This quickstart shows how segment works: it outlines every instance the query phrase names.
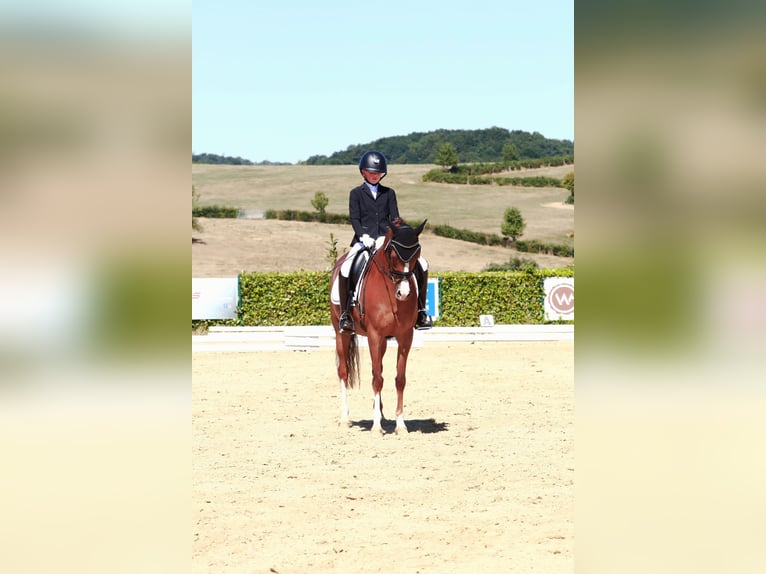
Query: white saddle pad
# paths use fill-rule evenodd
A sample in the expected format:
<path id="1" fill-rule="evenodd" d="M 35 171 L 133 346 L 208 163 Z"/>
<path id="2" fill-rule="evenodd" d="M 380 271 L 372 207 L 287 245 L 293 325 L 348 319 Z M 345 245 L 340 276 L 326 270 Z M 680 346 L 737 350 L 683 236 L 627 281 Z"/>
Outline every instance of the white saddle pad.
<path id="1" fill-rule="evenodd" d="M 339 291 L 339 282 L 337 276 L 331 287 L 331 303 L 338 305 L 340 304 Z M 359 296 L 359 292 L 362 282 L 363 281 L 359 281 L 355 287 L 354 299 L 358 300 Z"/>

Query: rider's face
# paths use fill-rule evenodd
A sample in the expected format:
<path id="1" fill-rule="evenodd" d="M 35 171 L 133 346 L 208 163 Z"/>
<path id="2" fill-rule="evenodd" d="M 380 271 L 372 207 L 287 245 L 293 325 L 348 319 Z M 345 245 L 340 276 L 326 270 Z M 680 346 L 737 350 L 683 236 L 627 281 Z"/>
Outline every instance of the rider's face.
<path id="1" fill-rule="evenodd" d="M 366 170 L 360 170 L 365 180 L 372 185 L 376 185 L 380 180 L 384 174 L 378 172 L 374 172 Z"/>

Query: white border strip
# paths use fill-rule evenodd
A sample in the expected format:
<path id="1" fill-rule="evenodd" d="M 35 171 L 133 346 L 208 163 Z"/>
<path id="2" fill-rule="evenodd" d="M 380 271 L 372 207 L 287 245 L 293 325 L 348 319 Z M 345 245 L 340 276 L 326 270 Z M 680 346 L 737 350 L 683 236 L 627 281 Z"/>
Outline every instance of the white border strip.
<path id="1" fill-rule="evenodd" d="M 336 343 L 333 326 L 263 327 L 226 327 L 212 326 L 206 335 L 192 335 L 192 352 L 240 352 L 282 350 L 297 350 L 306 351 L 324 348 L 334 348 Z M 435 327 L 429 330 L 415 332 L 413 343 L 414 348 L 422 347 L 429 342 L 467 342 L 484 341 L 493 342 L 516 341 L 553 341 L 574 339 L 574 324 L 548 324 L 546 325 L 496 325 L 492 327 Z M 395 346 L 396 342 L 391 340 L 390 345 Z M 360 345 L 366 344 L 360 340 Z"/>

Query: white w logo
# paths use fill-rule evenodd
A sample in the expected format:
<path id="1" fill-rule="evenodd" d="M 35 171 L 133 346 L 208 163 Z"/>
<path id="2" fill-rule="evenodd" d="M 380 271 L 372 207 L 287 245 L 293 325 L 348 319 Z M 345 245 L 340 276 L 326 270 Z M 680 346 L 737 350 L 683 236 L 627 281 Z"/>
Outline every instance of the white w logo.
<path id="1" fill-rule="evenodd" d="M 549 295 L 549 302 L 552 308 L 557 312 L 561 314 L 569 314 L 573 312 L 574 308 L 574 291 L 573 286 L 566 284 L 559 284 L 552 289 Z"/>
<path id="2" fill-rule="evenodd" d="M 571 306 L 574 299 L 574 293 L 559 292 L 554 294 L 555 299 L 558 307 L 567 307 Z"/>

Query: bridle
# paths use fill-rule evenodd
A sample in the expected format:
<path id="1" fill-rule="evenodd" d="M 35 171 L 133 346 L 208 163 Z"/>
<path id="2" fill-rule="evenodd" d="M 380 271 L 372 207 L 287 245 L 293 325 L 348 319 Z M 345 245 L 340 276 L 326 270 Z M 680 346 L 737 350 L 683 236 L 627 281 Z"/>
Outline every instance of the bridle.
<path id="1" fill-rule="evenodd" d="M 386 277 L 391 281 L 391 285 L 395 288 L 402 282 L 407 281 L 413 276 L 414 270 L 403 271 L 399 271 L 393 268 L 391 257 L 391 250 L 395 249 L 400 260 L 407 264 L 416 259 L 421 250 L 419 242 L 415 238 L 415 243 L 411 245 L 405 245 L 399 241 L 398 244 L 393 236 L 378 249 L 371 253 L 372 262 L 382 276 Z M 366 302 L 366 293 L 368 284 L 366 281 L 363 288 L 363 293 L 360 299 L 360 319 L 364 321 Z M 386 289 L 386 291 L 394 316 L 398 317 L 398 305 L 391 289 Z M 402 250 L 412 250 L 409 256 L 405 260 L 400 254 Z M 378 257 L 378 251 L 383 251 L 384 257 Z M 380 260 L 385 259 L 385 264 Z M 372 268 L 368 265 L 367 270 Z M 418 261 L 414 261 L 416 265 Z"/>
<path id="2" fill-rule="evenodd" d="M 413 275 L 413 271 L 399 271 L 393 268 L 391 261 L 391 253 L 392 247 L 396 252 L 400 260 L 407 264 L 419 254 L 421 247 L 417 242 L 412 245 L 406 245 L 396 242 L 393 237 L 382 248 L 385 254 L 386 265 L 387 269 L 383 269 L 377 257 L 373 256 L 373 260 L 381 273 L 392 281 L 395 285 L 401 281 L 408 280 Z M 415 249 L 406 260 L 402 257 L 397 246 L 406 249 Z"/>

